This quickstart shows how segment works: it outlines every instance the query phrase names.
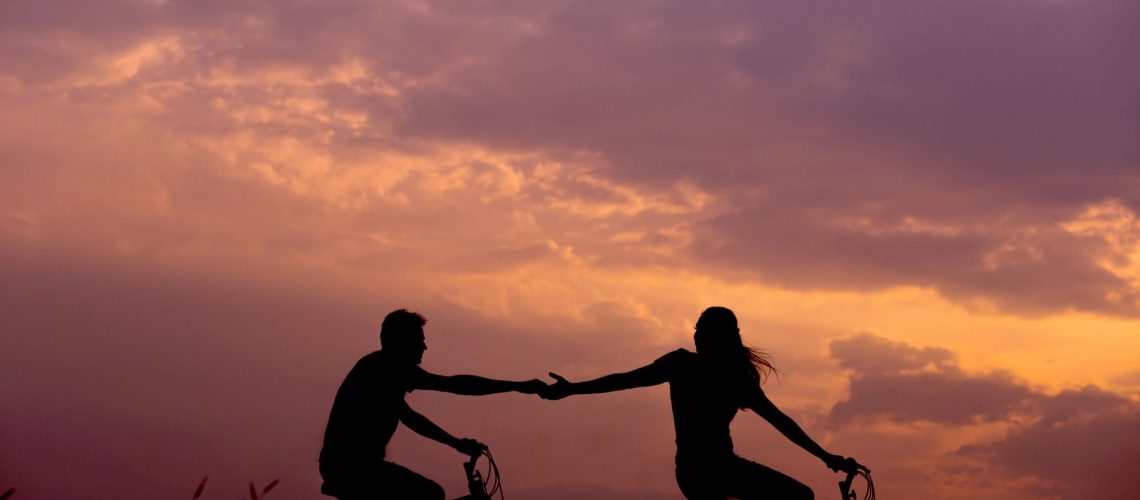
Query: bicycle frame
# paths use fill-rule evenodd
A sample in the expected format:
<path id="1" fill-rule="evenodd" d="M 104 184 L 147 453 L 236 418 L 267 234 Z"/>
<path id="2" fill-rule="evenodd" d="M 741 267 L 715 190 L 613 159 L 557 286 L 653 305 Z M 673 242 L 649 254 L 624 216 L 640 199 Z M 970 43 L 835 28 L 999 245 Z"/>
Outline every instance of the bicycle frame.
<path id="1" fill-rule="evenodd" d="M 856 475 L 856 471 L 854 469 L 848 472 L 844 480 L 838 483 L 842 499 L 845 500 L 856 500 L 857 496 L 855 491 L 851 487 L 853 480 Z"/>
<path id="2" fill-rule="evenodd" d="M 469 496 L 463 498 L 474 500 L 489 500 L 490 498 L 486 492 L 486 482 L 483 478 L 481 473 L 476 467 L 477 461 L 481 455 L 472 455 L 468 461 L 463 464 L 464 469 L 467 477 L 468 484 Z"/>

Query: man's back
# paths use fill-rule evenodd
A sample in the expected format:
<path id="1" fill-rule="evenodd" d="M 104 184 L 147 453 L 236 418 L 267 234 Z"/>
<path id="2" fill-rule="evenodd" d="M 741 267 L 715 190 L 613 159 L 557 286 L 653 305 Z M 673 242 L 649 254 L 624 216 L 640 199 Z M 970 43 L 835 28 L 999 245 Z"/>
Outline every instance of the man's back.
<path id="1" fill-rule="evenodd" d="M 359 360 L 343 381 L 336 395 L 327 426 L 320 458 L 321 473 L 326 481 L 373 472 L 384 459 L 386 446 L 394 433 L 404 407 L 405 395 L 415 388 L 423 373 L 422 369 L 411 363 L 399 361 L 381 350 L 368 354 Z"/>

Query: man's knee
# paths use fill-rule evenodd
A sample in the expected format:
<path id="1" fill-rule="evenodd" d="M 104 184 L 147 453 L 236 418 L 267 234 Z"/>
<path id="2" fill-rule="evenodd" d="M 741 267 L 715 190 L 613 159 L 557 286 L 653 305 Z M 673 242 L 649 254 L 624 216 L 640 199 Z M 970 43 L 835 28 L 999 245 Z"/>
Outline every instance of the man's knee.
<path id="1" fill-rule="evenodd" d="M 439 484 L 432 480 L 408 470 L 410 476 L 407 481 L 404 481 L 403 488 L 407 488 L 404 498 L 420 500 L 445 500 L 445 491 Z"/>
<path id="2" fill-rule="evenodd" d="M 801 500 L 814 500 L 814 494 L 813 490 L 809 487 L 801 483 L 798 483 L 798 487 L 795 492 L 794 498 Z"/>
<path id="3" fill-rule="evenodd" d="M 778 489 L 780 491 L 779 498 L 786 498 L 794 500 L 814 500 L 814 492 L 810 487 L 792 478 L 788 477 L 786 482 Z"/>
<path id="4" fill-rule="evenodd" d="M 405 498 L 419 500 L 445 500 L 445 491 L 439 484 L 432 480 L 415 473 L 408 471 L 408 477 L 403 481 L 393 482 L 391 490 L 403 490 L 401 498 Z"/>
<path id="5" fill-rule="evenodd" d="M 424 499 L 435 500 L 445 500 L 445 490 L 437 483 L 430 480 L 426 480 Z"/>

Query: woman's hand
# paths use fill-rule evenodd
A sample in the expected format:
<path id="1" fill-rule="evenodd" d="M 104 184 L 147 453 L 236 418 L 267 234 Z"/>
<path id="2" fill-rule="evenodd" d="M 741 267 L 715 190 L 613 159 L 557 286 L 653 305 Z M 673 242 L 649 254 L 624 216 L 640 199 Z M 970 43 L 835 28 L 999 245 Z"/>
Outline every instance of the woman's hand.
<path id="1" fill-rule="evenodd" d="M 564 398 L 572 394 L 572 388 L 573 384 L 557 374 L 550 372 L 549 375 L 556 380 L 556 383 L 547 385 L 546 387 L 538 391 L 538 395 L 542 398 L 548 400 L 556 400 Z"/>

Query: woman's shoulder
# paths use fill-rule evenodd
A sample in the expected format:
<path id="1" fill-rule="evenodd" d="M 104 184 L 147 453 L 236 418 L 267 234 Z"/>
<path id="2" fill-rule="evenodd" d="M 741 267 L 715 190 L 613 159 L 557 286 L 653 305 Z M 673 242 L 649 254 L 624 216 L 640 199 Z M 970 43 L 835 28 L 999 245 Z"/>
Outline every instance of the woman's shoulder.
<path id="1" fill-rule="evenodd" d="M 675 365 L 690 362 L 696 358 L 697 354 L 683 348 L 679 348 L 664 355 L 657 359 L 655 363 L 667 365 Z"/>

